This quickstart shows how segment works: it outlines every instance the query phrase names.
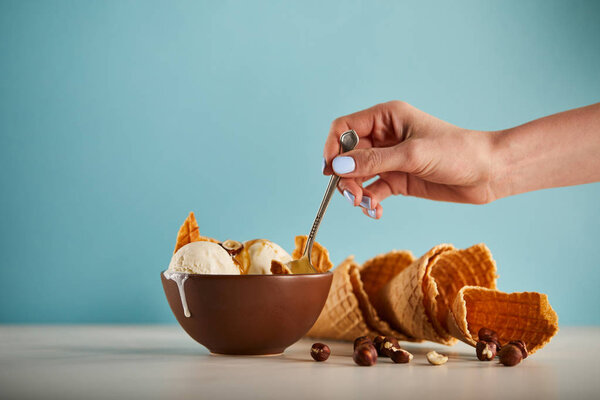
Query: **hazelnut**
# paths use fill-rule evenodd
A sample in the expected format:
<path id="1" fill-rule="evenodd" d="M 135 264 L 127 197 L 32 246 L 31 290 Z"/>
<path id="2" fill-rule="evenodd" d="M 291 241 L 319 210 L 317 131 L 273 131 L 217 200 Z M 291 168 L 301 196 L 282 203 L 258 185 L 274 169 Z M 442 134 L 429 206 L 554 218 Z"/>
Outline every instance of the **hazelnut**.
<path id="1" fill-rule="evenodd" d="M 357 337 L 354 341 L 353 349 L 355 350 L 357 347 L 363 344 L 369 344 L 373 345 L 372 339 L 367 336 L 360 336 L 362 337 Z"/>
<path id="2" fill-rule="evenodd" d="M 444 355 L 440 354 L 435 351 L 431 351 L 426 354 L 426 357 L 429 363 L 433 365 L 441 365 L 445 364 L 448 360 L 448 357 Z"/>
<path id="3" fill-rule="evenodd" d="M 242 243 L 234 240 L 226 240 L 219 244 L 232 256 L 234 256 L 241 252 L 243 248 L 244 247 Z"/>
<path id="4" fill-rule="evenodd" d="M 499 353 L 499 359 L 502 364 L 506 366 L 513 366 L 518 364 L 522 361 L 523 355 L 521 349 L 517 346 L 513 344 L 509 344 L 504 346 Z"/>
<path id="5" fill-rule="evenodd" d="M 373 345 L 366 343 L 368 344 L 363 344 L 357 347 L 354 351 L 353 355 L 353 359 L 355 363 L 361 366 L 370 366 L 376 364 L 377 360 L 377 353 Z"/>
<path id="6" fill-rule="evenodd" d="M 522 353 L 523 359 L 527 358 L 528 354 L 528 351 L 525 343 L 521 340 L 517 340 L 513 341 L 510 341 L 509 344 L 517 346 L 521 351 Z"/>
<path id="7" fill-rule="evenodd" d="M 478 337 L 479 341 L 492 342 L 499 343 L 499 339 L 497 333 L 494 331 L 490 329 L 483 327 L 478 332 Z"/>
<path id="8" fill-rule="evenodd" d="M 479 341 L 476 346 L 476 352 L 477 358 L 481 361 L 491 361 L 496 355 L 497 351 L 497 347 L 495 343 L 491 342 Z"/>
<path id="9" fill-rule="evenodd" d="M 328 359 L 330 355 L 331 352 L 329 347 L 325 344 L 321 343 L 314 343 L 311 348 L 311 352 L 310 353 L 312 357 L 315 361 L 324 361 Z"/>
<path id="10" fill-rule="evenodd" d="M 413 355 L 407 351 L 402 349 L 394 349 L 391 353 L 390 357 L 394 363 L 408 363 L 413 359 Z"/>
<path id="11" fill-rule="evenodd" d="M 380 335 L 375 337 L 374 336 L 373 343 L 374 347 L 375 347 L 378 354 L 378 356 L 382 356 L 381 351 L 381 347 L 385 338 L 385 337 Z"/>
<path id="12" fill-rule="evenodd" d="M 394 349 L 399 349 L 401 348 L 396 338 L 387 336 L 384 340 L 381 345 L 380 350 L 380 354 L 383 356 L 387 357 L 391 357 L 391 353 L 392 353 Z"/>

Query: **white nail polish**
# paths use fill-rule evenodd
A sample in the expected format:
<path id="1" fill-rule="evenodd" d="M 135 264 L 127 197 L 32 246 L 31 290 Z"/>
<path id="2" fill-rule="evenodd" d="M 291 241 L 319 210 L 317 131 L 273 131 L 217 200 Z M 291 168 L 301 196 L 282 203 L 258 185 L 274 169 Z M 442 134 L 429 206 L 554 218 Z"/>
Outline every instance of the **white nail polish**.
<path id="1" fill-rule="evenodd" d="M 355 167 L 355 162 L 352 157 L 344 156 L 339 156 L 334 159 L 332 165 L 333 169 L 336 174 L 345 174 L 354 171 Z"/>
<path id="2" fill-rule="evenodd" d="M 322 160 L 322 172 L 323 174 L 325 167 L 326 169 L 326 161 L 324 157 Z"/>
<path id="3" fill-rule="evenodd" d="M 371 198 L 367 196 L 363 196 L 359 205 L 362 207 L 367 209 L 371 209 Z"/>
<path id="4" fill-rule="evenodd" d="M 376 209 L 371 209 L 367 210 L 367 212 L 368 216 L 374 219 L 376 219 Z"/>
<path id="5" fill-rule="evenodd" d="M 343 193 L 344 197 L 353 205 L 354 205 L 355 197 L 352 193 L 347 190 L 344 190 Z"/>

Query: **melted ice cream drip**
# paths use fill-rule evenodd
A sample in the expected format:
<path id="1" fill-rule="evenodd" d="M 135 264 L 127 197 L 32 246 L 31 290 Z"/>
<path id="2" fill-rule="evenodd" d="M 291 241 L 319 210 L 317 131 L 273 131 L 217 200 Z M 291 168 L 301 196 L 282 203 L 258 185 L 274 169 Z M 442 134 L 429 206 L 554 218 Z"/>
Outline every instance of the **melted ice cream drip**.
<path id="1" fill-rule="evenodd" d="M 175 272 L 171 272 L 167 270 L 163 273 L 166 279 L 172 280 L 177 284 L 184 313 L 185 317 L 192 317 L 188 307 L 185 294 L 184 284 L 188 277 L 187 274 Z"/>

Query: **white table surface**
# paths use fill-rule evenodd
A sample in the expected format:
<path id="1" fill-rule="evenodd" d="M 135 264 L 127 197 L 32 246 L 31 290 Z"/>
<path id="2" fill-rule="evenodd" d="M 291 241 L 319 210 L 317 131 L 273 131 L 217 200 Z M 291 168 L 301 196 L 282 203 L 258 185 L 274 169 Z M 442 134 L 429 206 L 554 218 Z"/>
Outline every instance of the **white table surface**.
<path id="1" fill-rule="evenodd" d="M 416 355 L 410 365 L 394 364 L 388 359 L 382 359 L 373 367 L 357 367 L 351 359 L 352 345 L 348 343 L 327 341 L 333 352 L 327 362 L 317 363 L 310 358 L 309 351 L 313 340 L 304 339 L 291 347 L 281 356 L 259 357 L 214 356 L 194 341 L 178 326 L 0 326 L 0 399 L 171 399 L 254 398 L 258 399 L 321 398 L 335 399 L 390 398 L 456 399 L 565 398 L 575 399 L 600 398 L 600 328 L 563 328 L 548 346 L 515 367 L 504 367 L 495 362 L 478 362 L 473 349 L 461 343 L 451 347 L 428 343 L 403 346 Z M 423 355 L 431 349 L 448 354 L 451 358 L 445 366 L 430 366 Z"/>

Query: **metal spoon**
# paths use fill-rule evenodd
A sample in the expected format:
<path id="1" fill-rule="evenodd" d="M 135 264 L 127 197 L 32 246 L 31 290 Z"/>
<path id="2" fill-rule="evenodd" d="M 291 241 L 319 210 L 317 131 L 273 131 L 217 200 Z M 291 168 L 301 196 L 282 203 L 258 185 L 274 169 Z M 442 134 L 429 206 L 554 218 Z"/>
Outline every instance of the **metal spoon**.
<path id="1" fill-rule="evenodd" d="M 321 221 L 339 181 L 340 177 L 334 174 L 330 180 L 310 232 L 301 258 L 290 261 L 287 265 L 293 274 L 298 274 L 317 273 L 311 262 L 311 255 L 314 242 Z M 340 154 L 354 149 L 357 145 L 359 141 L 359 137 L 354 130 L 350 130 L 343 133 L 340 138 Z"/>

